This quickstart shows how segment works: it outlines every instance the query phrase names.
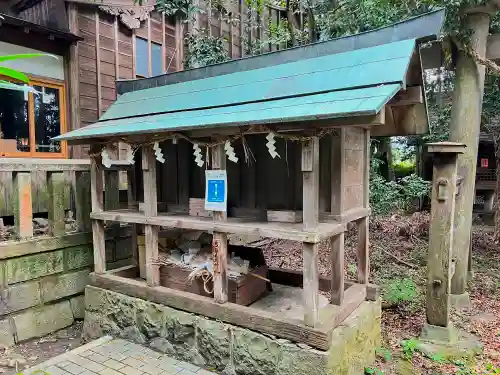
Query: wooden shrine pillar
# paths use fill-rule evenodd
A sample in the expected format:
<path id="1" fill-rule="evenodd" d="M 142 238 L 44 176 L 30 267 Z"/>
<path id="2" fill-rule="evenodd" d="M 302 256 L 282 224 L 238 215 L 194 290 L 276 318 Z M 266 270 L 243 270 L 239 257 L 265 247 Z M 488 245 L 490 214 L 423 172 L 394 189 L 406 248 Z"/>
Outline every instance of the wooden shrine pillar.
<path id="1" fill-rule="evenodd" d="M 228 255 L 228 250 L 227 235 L 224 233 L 214 232 L 213 235 L 212 245 L 213 267 L 213 272 L 214 300 L 219 303 L 226 303 L 228 300 L 228 263 L 227 259 Z M 212 148 L 212 169 L 217 170 L 226 170 L 226 156 L 224 151 L 224 147 L 222 144 Z M 213 221 L 227 221 L 227 210 L 225 211 L 213 211 Z"/>
<path id="2" fill-rule="evenodd" d="M 319 221 L 319 138 L 315 137 L 302 143 L 302 159 L 301 168 L 303 176 L 303 225 L 305 230 L 313 231 L 317 228 Z M 303 243 L 303 293 L 304 315 L 304 323 L 308 326 L 314 327 L 318 322 L 319 282 L 318 257 L 318 243 Z"/>
<path id="3" fill-rule="evenodd" d="M 31 173 L 27 171 L 25 172 L 13 172 L 14 198 L 14 218 L 16 238 L 21 239 L 29 238 L 33 236 L 32 194 L 31 187 Z"/>
<path id="4" fill-rule="evenodd" d="M 429 242 L 428 259 L 427 304 L 427 323 L 432 326 L 449 327 L 451 280 L 453 275 L 452 248 L 454 232 L 454 222 L 455 200 L 457 189 L 457 155 L 464 152 L 465 144 L 449 142 L 428 144 L 428 152 L 433 155 L 434 162 L 432 187 L 431 206 L 430 238 Z"/>
<path id="5" fill-rule="evenodd" d="M 91 165 L 90 169 L 91 177 L 91 202 L 92 212 L 100 212 L 104 211 L 104 192 L 103 169 L 100 145 L 93 145 L 90 150 L 91 160 Z M 93 246 L 94 252 L 94 272 L 98 274 L 106 272 L 105 244 L 104 221 L 92 219 Z"/>
<path id="6" fill-rule="evenodd" d="M 144 217 L 151 217 L 157 216 L 157 195 L 156 172 L 156 162 L 155 153 L 152 145 L 147 145 L 142 148 L 142 164 L 144 188 Z M 153 225 L 144 224 L 146 264 L 146 281 L 149 286 L 159 286 L 159 266 L 153 263 L 158 259 L 158 227 Z"/>

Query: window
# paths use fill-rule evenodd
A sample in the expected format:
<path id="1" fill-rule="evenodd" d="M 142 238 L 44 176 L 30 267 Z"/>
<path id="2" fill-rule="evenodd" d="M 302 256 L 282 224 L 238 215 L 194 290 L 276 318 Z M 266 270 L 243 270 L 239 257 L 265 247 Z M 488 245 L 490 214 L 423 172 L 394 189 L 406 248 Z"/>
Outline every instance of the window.
<path id="1" fill-rule="evenodd" d="M 65 131 L 65 121 L 64 88 L 62 84 L 33 79 L 30 84 L 38 93 L 28 93 L 0 88 L 0 156 L 27 157 L 66 157 L 66 146 L 64 142 L 52 141 L 51 139 Z"/>
<path id="2" fill-rule="evenodd" d="M 139 77 L 149 77 L 149 64 L 148 41 L 145 39 L 136 36 L 136 75 Z M 157 43 L 151 42 L 151 71 L 153 76 L 159 75 L 163 73 L 162 49 L 161 45 Z"/>

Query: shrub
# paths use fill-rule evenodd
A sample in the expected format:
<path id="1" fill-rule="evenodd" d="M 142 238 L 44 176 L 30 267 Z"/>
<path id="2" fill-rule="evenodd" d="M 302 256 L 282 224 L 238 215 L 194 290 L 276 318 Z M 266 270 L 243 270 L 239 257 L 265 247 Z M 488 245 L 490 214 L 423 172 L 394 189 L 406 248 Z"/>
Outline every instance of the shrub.
<path id="1" fill-rule="evenodd" d="M 412 279 L 408 278 L 391 279 L 388 283 L 384 288 L 383 293 L 383 299 L 392 305 L 400 305 L 401 303 L 414 301 L 418 295 L 417 287 L 415 283 Z"/>
<path id="2" fill-rule="evenodd" d="M 415 173 L 416 169 L 415 161 L 405 160 L 397 163 L 393 163 L 392 167 L 394 171 L 394 174 L 396 178 L 397 179 L 405 177 Z"/>

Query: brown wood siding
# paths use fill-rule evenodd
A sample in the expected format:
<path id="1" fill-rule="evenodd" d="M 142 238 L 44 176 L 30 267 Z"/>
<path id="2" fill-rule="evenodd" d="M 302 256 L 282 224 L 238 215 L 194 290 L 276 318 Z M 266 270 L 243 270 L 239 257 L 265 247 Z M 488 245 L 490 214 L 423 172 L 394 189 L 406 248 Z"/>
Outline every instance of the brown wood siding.
<path id="1" fill-rule="evenodd" d="M 34 5 L 21 11 L 17 16 L 22 19 L 30 22 L 55 29 L 68 30 L 68 19 L 65 4 L 65 0 L 43 0 Z"/>

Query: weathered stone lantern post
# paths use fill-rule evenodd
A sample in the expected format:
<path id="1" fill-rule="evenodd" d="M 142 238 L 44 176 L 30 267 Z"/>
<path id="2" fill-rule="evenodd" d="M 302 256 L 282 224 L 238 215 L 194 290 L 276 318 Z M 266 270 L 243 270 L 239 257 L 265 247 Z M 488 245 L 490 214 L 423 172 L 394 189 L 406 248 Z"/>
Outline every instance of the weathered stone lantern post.
<path id="1" fill-rule="evenodd" d="M 428 255 L 428 272 L 426 310 L 427 320 L 422 333 L 422 339 L 450 343 L 457 340 L 456 333 L 450 323 L 450 303 L 451 281 L 454 271 L 454 265 L 452 253 L 454 230 L 455 197 L 457 193 L 457 160 L 458 154 L 464 153 L 465 145 L 461 143 L 446 142 L 428 144 L 428 152 L 432 154 L 434 159 L 431 204 L 430 237 Z"/>

